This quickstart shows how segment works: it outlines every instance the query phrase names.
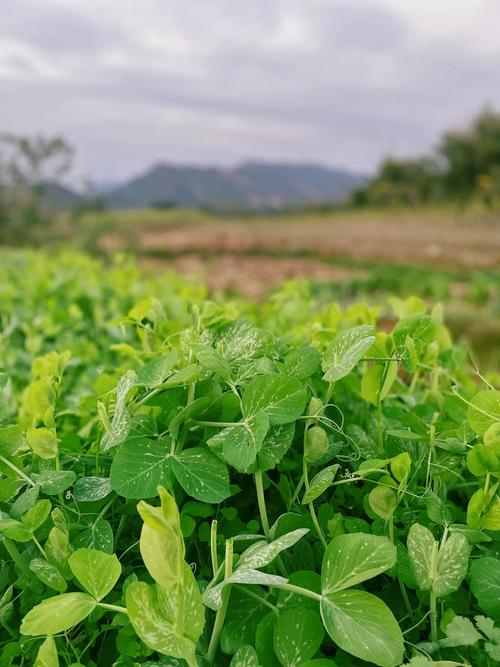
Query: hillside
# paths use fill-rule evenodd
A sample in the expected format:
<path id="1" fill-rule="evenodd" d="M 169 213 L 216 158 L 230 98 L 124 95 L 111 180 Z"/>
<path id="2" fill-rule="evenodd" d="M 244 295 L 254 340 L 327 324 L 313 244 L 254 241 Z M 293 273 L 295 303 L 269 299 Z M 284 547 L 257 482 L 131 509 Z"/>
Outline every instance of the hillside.
<path id="1" fill-rule="evenodd" d="M 316 202 L 340 200 L 365 182 L 364 176 L 343 170 L 305 164 L 284 164 L 249 162 L 232 169 L 224 169 L 213 167 L 183 167 L 166 164 L 158 164 L 143 174 L 114 189 L 107 194 L 106 199 L 110 208 L 143 208 L 155 205 L 226 207 L 240 209 L 268 209 L 301 205 Z"/>

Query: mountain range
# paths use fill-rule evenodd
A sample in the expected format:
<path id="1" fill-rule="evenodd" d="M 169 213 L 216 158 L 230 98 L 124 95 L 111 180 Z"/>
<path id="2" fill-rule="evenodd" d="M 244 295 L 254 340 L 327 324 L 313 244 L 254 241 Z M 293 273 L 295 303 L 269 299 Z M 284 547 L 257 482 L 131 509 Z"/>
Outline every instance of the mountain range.
<path id="1" fill-rule="evenodd" d="M 172 164 L 159 163 L 140 175 L 99 193 L 108 208 L 144 208 L 153 206 L 160 207 L 202 207 L 247 210 L 265 210 L 299 206 L 315 203 L 339 201 L 346 198 L 352 191 L 365 183 L 367 177 L 353 172 L 311 164 L 300 164 L 248 162 L 232 168 L 180 166 Z M 66 208 L 71 201 L 75 203 L 86 198 L 69 190 L 63 192 L 60 186 L 49 185 L 47 189 L 47 196 L 60 208 Z"/>

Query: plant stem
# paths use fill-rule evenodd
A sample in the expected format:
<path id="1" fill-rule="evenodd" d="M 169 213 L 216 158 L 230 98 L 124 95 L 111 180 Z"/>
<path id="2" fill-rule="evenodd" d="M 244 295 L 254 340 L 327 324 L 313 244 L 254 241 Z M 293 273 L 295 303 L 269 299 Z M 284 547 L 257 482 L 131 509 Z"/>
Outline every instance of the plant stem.
<path id="1" fill-rule="evenodd" d="M 313 524 L 322 544 L 325 549 L 327 548 L 327 543 L 317 517 L 313 502 L 308 503 L 308 507 L 311 517 Z M 309 490 L 308 468 L 306 457 L 306 443 L 307 431 L 309 427 L 309 420 L 307 420 L 305 424 L 304 437 L 303 469 L 303 474 L 302 476 L 304 481 L 306 492 L 306 494 Z"/>
<path id="2" fill-rule="evenodd" d="M 0 454 L 0 461 L 6 465 L 14 471 L 17 475 L 31 486 L 34 487 L 36 486 L 35 482 L 16 466 L 7 459 Z"/>
<path id="3" fill-rule="evenodd" d="M 283 584 L 273 584 L 272 588 L 277 588 L 301 595 L 315 600 L 321 603 L 322 595 L 301 587 L 288 583 Z"/>
<path id="4" fill-rule="evenodd" d="M 14 542 L 7 538 L 4 538 L 2 542 L 1 542 L 10 556 L 13 562 L 17 565 L 24 575 L 30 579 L 32 578 L 32 573 L 22 555 L 21 555 Z"/>
<path id="5" fill-rule="evenodd" d="M 220 634 L 224 624 L 226 614 L 230 595 L 231 586 L 227 585 L 223 590 L 221 595 L 223 600 L 221 607 L 217 611 L 211 637 L 207 653 L 207 659 L 209 664 L 213 664 L 218 646 Z M 226 543 L 225 564 L 225 579 L 229 578 L 232 573 L 233 547 L 233 540 L 229 539 Z"/>
<path id="6" fill-rule="evenodd" d="M 266 506 L 263 486 L 262 475 L 262 471 L 258 468 L 254 476 L 255 483 L 259 510 L 262 527 L 265 535 L 267 538 L 269 536 L 270 528 L 268 519 Z"/>
<path id="7" fill-rule="evenodd" d="M 216 578 L 219 567 L 218 565 L 217 544 L 217 520 L 213 520 L 211 526 L 211 538 L 210 542 L 211 548 L 211 556 L 213 577 Z"/>
<path id="8" fill-rule="evenodd" d="M 377 404 L 377 429 L 378 441 L 379 453 L 382 454 L 384 450 L 383 434 L 382 425 L 382 401 L 378 397 Z"/>
<path id="9" fill-rule="evenodd" d="M 99 602 L 97 606 L 110 611 L 114 611 L 114 612 L 127 614 L 128 613 L 126 608 L 116 605 Z"/>
<path id="10" fill-rule="evenodd" d="M 435 594 L 431 589 L 430 596 L 430 609 L 431 629 L 431 633 L 430 638 L 432 642 L 437 642 L 438 638 L 437 622 L 438 618 L 437 609 L 437 599 Z"/>

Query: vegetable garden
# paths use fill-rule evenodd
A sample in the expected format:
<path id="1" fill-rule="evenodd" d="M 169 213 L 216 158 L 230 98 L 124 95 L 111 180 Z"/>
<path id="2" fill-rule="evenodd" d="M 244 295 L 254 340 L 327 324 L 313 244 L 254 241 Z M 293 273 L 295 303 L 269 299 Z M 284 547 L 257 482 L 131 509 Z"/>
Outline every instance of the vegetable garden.
<path id="1" fill-rule="evenodd" d="M 467 351 L 453 344 L 438 305 L 430 311 L 415 297 L 390 301 L 397 320 L 391 331 L 381 330 L 376 310 L 362 303 L 341 310 L 336 304 L 318 305 L 304 285 L 286 285 L 262 304 L 208 299 L 203 286 L 169 274 L 143 280 L 125 259 L 107 268 L 81 254 L 51 256 L 26 252 L 2 252 L 0 268 L 0 667 L 21 666 L 271 667 L 454 666 L 492 667 L 500 662 L 500 497 L 500 392 L 469 366 Z"/>

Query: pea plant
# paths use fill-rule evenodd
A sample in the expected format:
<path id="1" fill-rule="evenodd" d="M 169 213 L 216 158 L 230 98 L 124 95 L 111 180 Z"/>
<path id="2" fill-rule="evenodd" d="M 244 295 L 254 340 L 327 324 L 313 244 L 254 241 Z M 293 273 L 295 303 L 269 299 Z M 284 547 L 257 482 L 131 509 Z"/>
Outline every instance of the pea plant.
<path id="1" fill-rule="evenodd" d="M 452 343 L 439 306 L 429 311 L 420 299 L 392 300 L 393 325 L 380 329 L 377 311 L 359 303 L 342 312 L 336 304 L 315 304 L 304 284 L 290 283 L 259 307 L 245 302 L 207 301 L 202 288 L 165 274 L 162 279 L 140 280 L 133 266 L 123 263 L 108 269 L 78 254 L 50 260 L 24 253 L 7 257 L 0 271 L 5 303 L 0 325 L 0 666 L 230 667 L 494 666 L 500 662 L 500 391 L 470 367 L 466 351 Z"/>

